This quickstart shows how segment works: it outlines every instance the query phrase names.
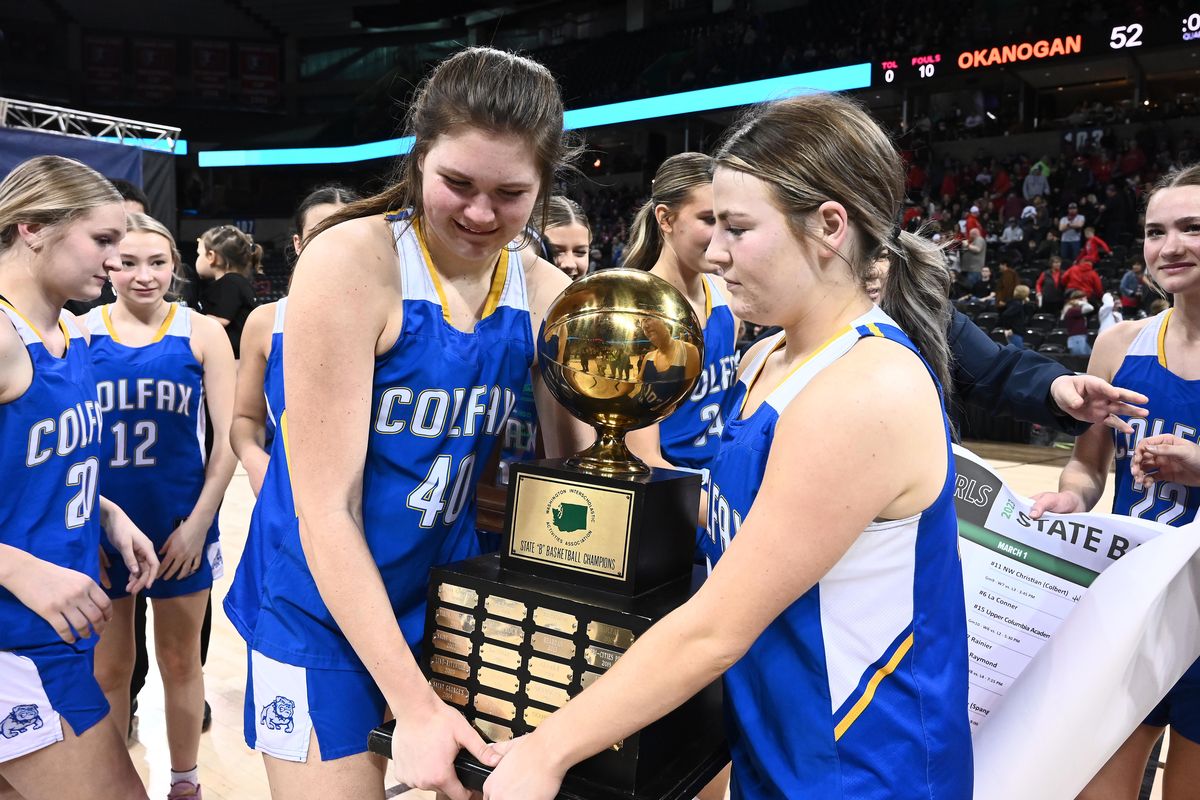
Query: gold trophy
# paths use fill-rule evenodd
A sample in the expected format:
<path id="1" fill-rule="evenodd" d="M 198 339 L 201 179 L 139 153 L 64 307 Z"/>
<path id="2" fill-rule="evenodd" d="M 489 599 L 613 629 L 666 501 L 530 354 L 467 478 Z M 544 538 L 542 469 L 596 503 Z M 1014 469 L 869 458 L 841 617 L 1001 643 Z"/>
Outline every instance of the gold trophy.
<path id="1" fill-rule="evenodd" d="M 703 328 L 687 300 L 668 283 L 643 271 L 616 269 L 599 272 L 572 284 L 550 305 L 537 343 L 539 368 L 549 390 L 563 406 L 598 430 L 596 443 L 575 457 L 512 464 L 502 552 L 432 570 L 422 663 L 437 694 L 463 712 L 489 741 L 503 740 L 526 733 L 604 673 L 653 623 L 687 600 L 704 576 L 693 564 L 701 475 L 649 467 L 626 448 L 624 433 L 662 420 L 686 398 L 703 365 Z M 728 760 L 723 741 L 719 684 L 712 685 L 666 717 L 567 772 L 560 800 L 689 800 Z M 465 786 L 480 788 L 489 771 L 463 752 L 456 765 Z M 390 756 L 390 726 L 372 732 L 371 749 Z"/>

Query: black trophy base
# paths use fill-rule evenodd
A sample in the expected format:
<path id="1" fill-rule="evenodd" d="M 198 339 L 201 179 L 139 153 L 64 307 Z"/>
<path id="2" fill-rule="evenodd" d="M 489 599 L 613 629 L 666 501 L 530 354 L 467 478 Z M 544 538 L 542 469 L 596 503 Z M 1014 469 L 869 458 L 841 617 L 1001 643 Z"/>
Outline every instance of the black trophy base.
<path id="1" fill-rule="evenodd" d="M 633 791 L 626 791 L 603 785 L 570 774 L 566 776 L 556 800 L 691 800 L 729 763 L 729 754 L 724 742 L 714 748 L 708 743 L 683 756 L 677 769 L 669 770 L 646 786 Z M 482 764 L 464 751 L 456 761 L 455 766 L 460 781 L 469 789 L 480 791 L 492 770 Z M 394 721 L 390 721 L 370 732 L 369 747 L 371 752 L 390 758 Z"/>
<path id="2" fill-rule="evenodd" d="M 592 589 L 502 569 L 499 556 L 491 554 L 431 570 L 422 664 L 432 688 L 443 700 L 459 709 L 487 741 L 502 741 L 530 733 L 554 711 L 603 675 L 650 626 L 685 602 L 705 578 L 703 569 L 697 567 L 690 580 L 678 581 L 635 597 Z M 656 722 L 573 767 L 567 774 L 564 798 L 595 800 L 667 800 L 701 789 L 727 760 L 721 709 L 721 686 L 718 680 Z M 459 771 L 478 789 L 488 770 L 464 755 L 458 762 Z M 390 756 L 390 737 L 380 728 L 371 736 L 375 751 Z"/>

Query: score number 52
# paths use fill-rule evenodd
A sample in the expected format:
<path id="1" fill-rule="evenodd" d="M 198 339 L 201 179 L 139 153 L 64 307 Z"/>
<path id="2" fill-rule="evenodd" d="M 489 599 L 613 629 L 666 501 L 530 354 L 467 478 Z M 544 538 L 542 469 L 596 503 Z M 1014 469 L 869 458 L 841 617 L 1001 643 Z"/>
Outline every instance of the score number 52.
<path id="1" fill-rule="evenodd" d="M 1110 48 L 1115 50 L 1128 48 L 1137 47 L 1142 45 L 1141 37 L 1144 29 L 1142 25 L 1137 23 L 1113 27 L 1110 36 Z"/>

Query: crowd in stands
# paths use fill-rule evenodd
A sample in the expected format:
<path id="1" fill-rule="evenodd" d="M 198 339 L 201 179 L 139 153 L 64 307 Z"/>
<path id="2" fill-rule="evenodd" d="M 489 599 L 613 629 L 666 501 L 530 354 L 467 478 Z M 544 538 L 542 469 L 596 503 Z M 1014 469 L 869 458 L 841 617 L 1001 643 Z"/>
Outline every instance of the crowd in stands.
<path id="1" fill-rule="evenodd" d="M 950 295 L 958 306 L 996 339 L 1050 352 L 1086 355 L 1099 330 L 1117 321 L 1153 313 L 1162 301 L 1145 273 L 1141 259 L 1140 212 L 1146 192 L 1159 175 L 1196 157 L 1195 139 L 1188 132 L 1172 139 L 1164 128 L 1146 127 L 1131 139 L 1122 141 L 1106 136 L 1077 148 L 1067 141 L 1058 155 L 1029 154 L 1005 158 L 980 157 L 970 161 L 932 158 L 927 151 L 908 151 L 908 200 L 901 224 L 910 231 L 922 231 L 944 243 L 954 279 Z M 620 264 L 628 222 L 645 195 L 629 188 L 586 190 L 578 194 L 593 224 L 593 269 Z"/>

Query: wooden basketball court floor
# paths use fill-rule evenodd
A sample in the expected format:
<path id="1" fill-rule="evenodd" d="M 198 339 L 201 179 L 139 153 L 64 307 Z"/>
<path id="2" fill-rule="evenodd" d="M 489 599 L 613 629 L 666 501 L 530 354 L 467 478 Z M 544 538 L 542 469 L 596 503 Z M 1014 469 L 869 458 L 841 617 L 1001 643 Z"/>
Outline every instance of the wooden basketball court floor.
<path id="1" fill-rule="evenodd" d="M 247 749 L 242 735 L 246 661 L 244 644 L 218 607 L 225 594 L 232 574 L 232 567 L 214 589 L 214 624 L 206 672 L 206 694 L 213 711 L 213 728 L 202 737 L 199 760 L 201 782 L 207 800 L 258 800 L 270 797 L 261 756 Z M 161 683 L 153 657 L 151 661 L 151 673 L 140 696 L 136 740 L 130 751 L 135 765 L 146 782 L 152 799 L 165 797 L 169 787 L 169 762 L 166 744 Z M 1054 488 L 1069 451 L 1051 448 L 991 443 L 972 443 L 970 448 L 989 460 L 1006 482 L 1016 491 L 1027 496 Z M 239 468 L 227 492 L 220 516 L 226 565 L 236 565 L 240 558 L 254 500 L 244 470 Z M 404 800 L 432 800 L 432 793 L 414 791 L 395 794 Z M 1111 502 L 1112 480 L 1099 508 L 1107 508 Z M 1153 800 L 1161 800 L 1161 777 L 1156 782 Z"/>

